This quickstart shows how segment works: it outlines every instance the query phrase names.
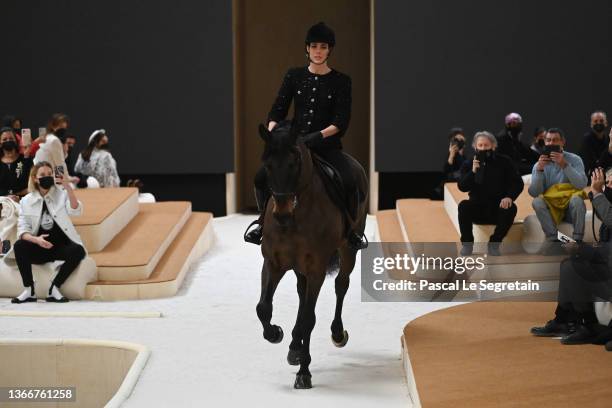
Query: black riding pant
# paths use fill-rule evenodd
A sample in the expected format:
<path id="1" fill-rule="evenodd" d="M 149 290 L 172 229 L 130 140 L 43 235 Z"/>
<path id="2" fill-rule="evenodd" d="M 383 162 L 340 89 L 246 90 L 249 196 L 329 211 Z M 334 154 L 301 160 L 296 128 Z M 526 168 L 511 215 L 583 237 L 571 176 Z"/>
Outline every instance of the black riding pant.
<path id="1" fill-rule="evenodd" d="M 81 260 L 85 258 L 85 251 L 83 247 L 73 242 L 55 245 L 50 249 L 43 248 L 38 245 L 26 240 L 20 239 L 14 243 L 14 251 L 17 264 L 22 278 L 23 286 L 33 286 L 32 264 L 42 264 L 58 260 L 65 261 L 61 266 L 57 275 L 53 280 L 53 284 L 58 288 L 67 280 L 70 275 L 78 266 Z"/>
<path id="2" fill-rule="evenodd" d="M 501 242 L 508 232 L 512 225 L 517 212 L 517 206 L 513 203 L 511 207 L 507 209 L 501 209 L 499 201 L 491 202 L 479 202 L 472 200 L 465 200 L 460 202 L 458 209 L 458 214 L 461 237 L 461 242 L 474 242 L 473 231 L 473 224 L 491 224 L 496 225 L 494 232 L 490 239 L 491 242 Z"/>
<path id="3" fill-rule="evenodd" d="M 565 322 L 572 321 L 582 321 L 587 324 L 598 322 L 593 307 L 593 301 L 612 301 L 612 272 L 607 262 L 595 263 L 573 257 L 565 260 L 561 264 L 558 297 L 558 305 L 555 313 L 557 321 Z"/>

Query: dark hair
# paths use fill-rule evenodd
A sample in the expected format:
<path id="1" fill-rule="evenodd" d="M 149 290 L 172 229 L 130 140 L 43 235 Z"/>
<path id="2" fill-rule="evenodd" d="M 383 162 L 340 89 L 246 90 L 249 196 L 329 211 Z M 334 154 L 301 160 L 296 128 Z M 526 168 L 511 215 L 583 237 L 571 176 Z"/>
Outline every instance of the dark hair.
<path id="1" fill-rule="evenodd" d="M 65 137 L 65 139 L 70 139 L 68 138 L 75 139 L 76 141 L 76 136 L 74 134 L 70 133 L 71 134 L 67 134 Z"/>
<path id="2" fill-rule="evenodd" d="M 456 135 L 460 134 L 465 136 L 464 130 L 460 127 L 454 127 L 450 129 L 449 135 L 449 139 L 453 139 Z"/>
<path id="3" fill-rule="evenodd" d="M 15 121 L 19 121 L 21 124 L 21 119 L 13 115 L 8 114 L 10 115 L 5 115 L 2 119 L 2 127 L 10 127 L 12 130 L 12 126 Z"/>
<path id="4" fill-rule="evenodd" d="M 565 135 L 561 128 L 553 127 L 547 130 L 547 133 L 555 133 L 559 134 L 562 139 L 565 140 Z"/>
<path id="5" fill-rule="evenodd" d="M 91 157 L 91 155 L 93 151 L 97 146 L 100 141 L 106 134 L 105 132 L 99 131 L 91 140 L 88 144 L 86 148 L 81 152 L 82 159 L 85 161 L 89 161 Z"/>
<path id="6" fill-rule="evenodd" d="M 47 125 L 47 133 L 53 133 L 58 126 L 62 122 L 70 123 L 70 120 L 69 116 L 63 113 L 56 113 L 51 116 L 51 117 Z"/>
<path id="7" fill-rule="evenodd" d="M 7 132 L 13 135 L 13 138 L 16 142 L 16 135 L 12 127 L 6 126 L 1 128 L 0 129 L 0 137 L 3 133 Z M 0 157 L 1 159 L 4 155 L 4 150 L 2 149 L 0 149 Z M 17 153 L 19 153 L 19 147 L 17 150 Z"/>
<path id="8" fill-rule="evenodd" d="M 534 133 L 533 134 L 534 138 L 539 134 L 547 131 L 547 128 L 543 126 L 539 126 L 534 129 Z"/>

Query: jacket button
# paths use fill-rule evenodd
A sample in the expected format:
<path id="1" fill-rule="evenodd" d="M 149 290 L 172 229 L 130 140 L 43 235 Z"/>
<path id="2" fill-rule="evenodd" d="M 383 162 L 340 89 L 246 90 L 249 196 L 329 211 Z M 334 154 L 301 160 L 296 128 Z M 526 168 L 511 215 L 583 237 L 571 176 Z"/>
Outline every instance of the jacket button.
<path id="1" fill-rule="evenodd" d="M 316 100 L 313 98 L 311 98 L 311 102 L 314 102 Z"/>
<path id="2" fill-rule="evenodd" d="M 316 88 L 312 88 L 313 91 L 316 91 Z"/>
<path id="3" fill-rule="evenodd" d="M 301 94 L 301 91 L 299 90 L 298 89 L 297 94 Z"/>

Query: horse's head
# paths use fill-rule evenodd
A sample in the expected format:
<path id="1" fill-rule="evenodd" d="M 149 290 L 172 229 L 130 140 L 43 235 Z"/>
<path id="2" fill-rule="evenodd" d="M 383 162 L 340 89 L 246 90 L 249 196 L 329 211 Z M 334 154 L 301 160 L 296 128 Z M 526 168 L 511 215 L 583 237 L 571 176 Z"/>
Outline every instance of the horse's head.
<path id="1" fill-rule="evenodd" d="M 273 215 L 282 226 L 291 221 L 297 204 L 297 197 L 300 184 L 300 176 L 302 165 L 302 152 L 297 143 L 297 134 L 291 131 L 290 123 L 285 121 L 276 126 L 271 132 L 263 125 L 259 125 L 259 133 L 265 144 L 264 152 L 262 158 L 263 165 L 267 175 L 268 185 L 271 190 L 274 207 Z"/>

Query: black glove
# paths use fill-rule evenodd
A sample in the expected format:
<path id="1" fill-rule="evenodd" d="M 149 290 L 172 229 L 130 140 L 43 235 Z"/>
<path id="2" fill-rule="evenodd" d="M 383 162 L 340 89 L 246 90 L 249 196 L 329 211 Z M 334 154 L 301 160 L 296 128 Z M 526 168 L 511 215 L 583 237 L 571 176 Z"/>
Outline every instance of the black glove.
<path id="1" fill-rule="evenodd" d="M 321 132 L 317 131 L 318 132 L 313 132 L 306 135 L 302 137 L 302 140 L 307 147 L 311 148 L 315 147 L 320 144 L 323 140 L 323 136 Z"/>

